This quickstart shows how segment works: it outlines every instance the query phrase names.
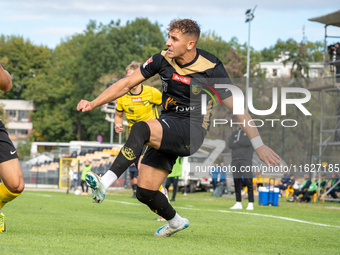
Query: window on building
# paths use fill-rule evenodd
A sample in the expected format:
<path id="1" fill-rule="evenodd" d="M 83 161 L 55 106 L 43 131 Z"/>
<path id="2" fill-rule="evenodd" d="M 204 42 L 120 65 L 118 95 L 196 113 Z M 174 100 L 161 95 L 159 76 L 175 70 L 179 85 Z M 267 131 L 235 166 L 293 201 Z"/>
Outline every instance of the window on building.
<path id="1" fill-rule="evenodd" d="M 28 130 L 18 130 L 18 134 L 27 135 L 28 134 Z"/>
<path id="2" fill-rule="evenodd" d="M 29 120 L 29 111 L 19 110 L 18 113 L 18 121 L 21 122 L 28 122 Z"/>
<path id="3" fill-rule="evenodd" d="M 272 76 L 275 77 L 277 76 L 277 69 L 273 69 L 273 71 Z"/>
<path id="4" fill-rule="evenodd" d="M 14 129 L 10 129 L 8 130 L 7 130 L 9 134 L 15 134 L 16 132 L 16 130 Z"/>
<path id="5" fill-rule="evenodd" d="M 16 110 L 6 110 L 6 114 L 8 119 L 11 120 L 15 119 L 16 117 Z"/>

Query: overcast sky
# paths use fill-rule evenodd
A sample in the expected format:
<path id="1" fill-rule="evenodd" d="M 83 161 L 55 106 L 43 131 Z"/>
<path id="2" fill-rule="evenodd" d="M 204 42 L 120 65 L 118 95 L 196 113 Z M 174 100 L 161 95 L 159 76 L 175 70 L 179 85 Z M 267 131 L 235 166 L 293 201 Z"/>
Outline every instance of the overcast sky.
<path id="1" fill-rule="evenodd" d="M 324 39 L 324 24 L 308 21 L 308 19 L 323 15 L 340 10 L 340 5 L 333 0 L 288 0 L 284 1 L 262 0 L 254 1 L 246 0 L 242 1 L 218 0 L 205 1 L 201 0 L 178 1 L 180 0 L 166 1 L 146 0 L 142 1 L 134 0 L 119 1 L 115 0 L 81 0 L 0 0 L 0 34 L 22 36 L 26 39 L 30 39 L 35 45 L 45 45 L 52 49 L 60 43 L 61 39 L 73 34 L 82 32 L 91 19 L 107 25 L 111 20 L 120 20 L 124 23 L 128 20 L 133 20 L 138 17 L 147 18 L 153 23 L 157 21 L 165 29 L 170 21 L 175 18 L 192 18 L 200 24 L 203 32 L 214 31 L 225 40 L 229 41 L 232 37 L 236 36 L 241 44 L 247 42 L 248 34 L 248 25 L 245 21 L 245 11 L 257 5 L 254 19 L 251 23 L 251 46 L 258 50 L 274 45 L 278 39 L 286 40 L 292 38 L 301 42 L 303 26 L 308 40 L 313 42 Z M 340 35 L 340 28 L 330 28 L 328 30 L 329 35 Z M 330 39 L 329 44 L 340 40 L 340 39 Z"/>

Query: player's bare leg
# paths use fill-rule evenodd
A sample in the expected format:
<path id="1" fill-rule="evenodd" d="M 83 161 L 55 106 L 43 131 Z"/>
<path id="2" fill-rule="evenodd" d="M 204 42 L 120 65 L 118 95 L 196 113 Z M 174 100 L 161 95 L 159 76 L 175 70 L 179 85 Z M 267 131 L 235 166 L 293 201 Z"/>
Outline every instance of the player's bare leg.
<path id="1" fill-rule="evenodd" d="M 1 209 L 9 202 L 15 199 L 24 189 L 24 181 L 19 162 L 20 161 L 16 158 L 4 162 L 0 164 L 0 177 L 2 181 L 0 185 L 0 232 L 6 232 L 6 227 L 4 218 L 4 214 Z"/>

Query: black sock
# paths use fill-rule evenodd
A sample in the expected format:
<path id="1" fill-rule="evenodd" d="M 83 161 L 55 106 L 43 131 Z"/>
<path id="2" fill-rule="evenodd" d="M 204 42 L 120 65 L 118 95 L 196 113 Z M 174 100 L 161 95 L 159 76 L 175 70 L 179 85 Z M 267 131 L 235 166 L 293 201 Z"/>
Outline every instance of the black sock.
<path id="1" fill-rule="evenodd" d="M 125 171 L 133 162 L 140 157 L 144 144 L 149 141 L 150 137 L 150 129 L 147 123 L 142 121 L 136 123 L 132 126 L 130 134 L 127 141 L 119 153 L 117 157 L 111 166 L 110 170 L 115 173 L 118 178 L 122 175 Z"/>
<path id="2" fill-rule="evenodd" d="M 132 185 L 133 193 L 136 194 L 137 186 L 137 184 L 133 184 L 135 185 Z"/>
<path id="3" fill-rule="evenodd" d="M 162 192 L 158 191 L 153 191 L 142 188 L 138 186 L 137 189 L 137 199 L 141 202 L 145 204 L 154 212 L 160 216 L 167 220 L 170 220 L 174 218 L 176 214 L 176 212 L 170 204 L 165 196 Z"/>

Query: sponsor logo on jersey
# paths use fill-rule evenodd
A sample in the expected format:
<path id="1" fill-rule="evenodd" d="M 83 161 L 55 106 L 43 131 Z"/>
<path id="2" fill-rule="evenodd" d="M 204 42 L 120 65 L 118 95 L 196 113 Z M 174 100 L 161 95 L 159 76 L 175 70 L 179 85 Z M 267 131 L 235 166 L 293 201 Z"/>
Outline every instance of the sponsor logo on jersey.
<path id="1" fill-rule="evenodd" d="M 153 61 L 152 57 L 151 57 L 143 64 L 143 68 L 144 68 L 150 63 Z"/>
<path id="2" fill-rule="evenodd" d="M 195 110 L 195 106 L 176 106 L 176 112 L 184 112 L 191 111 Z"/>
<path id="3" fill-rule="evenodd" d="M 121 150 L 122 154 L 129 160 L 132 160 L 136 158 L 135 154 L 134 153 L 131 148 L 129 148 L 125 146 L 123 146 Z"/>
<path id="4" fill-rule="evenodd" d="M 168 110 L 168 106 L 171 105 L 177 105 L 177 100 L 176 102 L 173 98 L 169 97 L 168 98 L 166 101 L 165 110 Z"/>
<path id="5" fill-rule="evenodd" d="M 181 82 L 189 85 L 190 83 L 190 78 L 181 76 L 179 75 L 174 73 L 172 77 L 173 80 L 179 81 Z"/>
<path id="6" fill-rule="evenodd" d="M 140 98 L 132 98 L 131 101 L 134 102 L 142 101 L 142 97 L 138 97 Z"/>

